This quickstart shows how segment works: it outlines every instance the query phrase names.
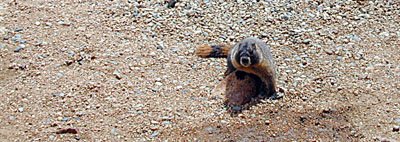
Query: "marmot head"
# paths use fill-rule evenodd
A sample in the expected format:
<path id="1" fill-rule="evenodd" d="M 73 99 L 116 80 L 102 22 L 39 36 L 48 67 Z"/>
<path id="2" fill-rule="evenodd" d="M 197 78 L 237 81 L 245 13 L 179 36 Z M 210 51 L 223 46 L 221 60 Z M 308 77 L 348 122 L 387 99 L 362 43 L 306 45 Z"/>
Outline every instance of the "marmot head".
<path id="1" fill-rule="evenodd" d="M 252 40 L 247 40 L 247 41 L 240 43 L 239 42 L 238 49 L 239 49 L 238 52 L 236 52 L 235 58 L 236 62 L 240 64 L 242 67 L 246 68 L 252 66 L 250 65 L 255 65 L 259 63 L 259 56 L 257 52 L 258 48 L 256 41 Z"/>

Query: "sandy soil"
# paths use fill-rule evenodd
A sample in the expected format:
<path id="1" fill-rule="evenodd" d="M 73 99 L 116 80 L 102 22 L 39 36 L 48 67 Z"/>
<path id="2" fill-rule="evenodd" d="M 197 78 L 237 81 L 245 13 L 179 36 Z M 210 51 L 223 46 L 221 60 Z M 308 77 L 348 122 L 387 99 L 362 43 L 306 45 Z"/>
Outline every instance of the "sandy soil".
<path id="1" fill-rule="evenodd" d="M 231 2 L 205 0 L 201 1 L 181 0 L 169 8 L 164 0 L 144 1 L 49 1 L 39 0 L 33 1 L 1 0 L 0 5 L 0 108 L 0 141 L 122 141 L 177 140 L 212 141 L 291 141 L 400 141 L 400 133 L 398 129 L 400 122 L 400 3 L 396 1 L 302 1 L 298 2 L 266 0 L 255 1 L 239 0 Z M 264 100 L 236 116 L 231 116 L 223 106 L 225 96 L 211 94 L 212 90 L 223 78 L 227 62 L 223 59 L 204 59 L 195 56 L 196 46 L 202 44 L 233 44 L 248 36 L 259 37 L 270 45 L 279 72 L 278 87 L 284 90 L 285 97 L 278 100 Z"/>

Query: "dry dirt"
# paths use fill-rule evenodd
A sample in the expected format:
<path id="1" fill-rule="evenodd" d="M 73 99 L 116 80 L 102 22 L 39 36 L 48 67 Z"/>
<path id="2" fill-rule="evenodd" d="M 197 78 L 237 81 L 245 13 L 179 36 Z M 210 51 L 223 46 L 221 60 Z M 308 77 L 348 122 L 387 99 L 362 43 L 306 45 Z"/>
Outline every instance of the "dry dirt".
<path id="1" fill-rule="evenodd" d="M 0 110 L 0 141 L 149 141 L 167 140 L 174 141 L 186 140 L 203 141 L 352 141 L 400 141 L 400 133 L 397 129 L 400 123 L 400 2 L 396 0 L 370 1 L 312 1 L 238 0 L 229 2 L 209 0 L 181 0 L 167 8 L 168 3 L 163 0 L 145 1 L 85 1 L 37 0 L 33 1 L 1 0 L 0 7 Z M 212 90 L 223 78 L 226 61 L 222 59 L 204 59 L 195 56 L 196 46 L 204 43 L 217 44 L 233 44 L 248 36 L 259 37 L 270 45 L 279 72 L 278 87 L 284 91 L 284 97 L 278 100 L 265 99 L 236 116 L 231 116 L 223 106 L 225 96 L 211 94 Z"/>

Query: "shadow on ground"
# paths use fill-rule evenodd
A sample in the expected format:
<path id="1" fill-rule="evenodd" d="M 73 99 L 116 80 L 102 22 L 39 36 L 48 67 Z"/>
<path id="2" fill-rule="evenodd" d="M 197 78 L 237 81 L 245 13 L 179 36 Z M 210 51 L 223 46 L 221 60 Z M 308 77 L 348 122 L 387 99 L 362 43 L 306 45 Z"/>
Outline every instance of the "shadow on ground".
<path id="1" fill-rule="evenodd" d="M 283 107 L 278 110 L 268 110 L 263 114 L 265 119 L 255 120 L 251 118 L 241 118 L 240 114 L 237 122 L 233 122 L 229 124 L 213 123 L 204 125 L 193 131 L 192 137 L 199 140 L 221 140 L 244 141 L 262 140 L 271 141 L 307 140 L 337 141 L 350 141 L 357 137 L 353 135 L 352 129 L 353 127 L 348 114 L 355 109 L 351 106 L 346 106 L 346 107 L 326 109 L 322 111 L 318 112 L 313 111 L 305 112 L 291 110 L 290 107 Z"/>

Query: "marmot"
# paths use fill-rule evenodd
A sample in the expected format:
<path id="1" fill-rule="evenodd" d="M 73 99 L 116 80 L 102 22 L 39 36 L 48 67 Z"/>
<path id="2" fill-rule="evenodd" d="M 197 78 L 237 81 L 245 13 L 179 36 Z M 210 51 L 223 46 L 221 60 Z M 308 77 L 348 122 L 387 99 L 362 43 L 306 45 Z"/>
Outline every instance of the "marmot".
<path id="1" fill-rule="evenodd" d="M 236 75 L 237 77 L 242 78 L 246 75 L 252 74 L 255 75 L 261 79 L 263 83 L 260 91 L 258 91 L 260 95 L 265 96 L 270 96 L 272 99 L 277 97 L 276 75 L 277 77 L 275 66 L 272 55 L 270 51 L 270 47 L 266 43 L 261 40 L 257 38 L 252 37 L 248 37 L 234 45 L 233 47 L 224 45 L 218 45 L 214 46 L 204 45 L 199 47 L 196 53 L 199 56 L 205 58 L 212 58 L 210 57 L 219 58 L 227 58 L 227 64 L 228 68 L 224 75 L 227 76 L 231 73 L 237 70 Z"/>

